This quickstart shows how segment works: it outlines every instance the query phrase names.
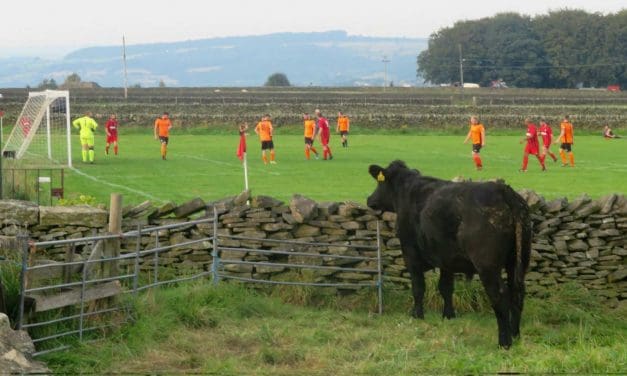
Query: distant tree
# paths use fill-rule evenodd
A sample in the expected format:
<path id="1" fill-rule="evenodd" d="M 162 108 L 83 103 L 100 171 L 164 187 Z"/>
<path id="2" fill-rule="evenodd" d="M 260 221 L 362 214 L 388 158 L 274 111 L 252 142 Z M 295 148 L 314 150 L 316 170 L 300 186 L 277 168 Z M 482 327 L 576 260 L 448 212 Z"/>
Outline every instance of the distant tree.
<path id="1" fill-rule="evenodd" d="M 291 85 L 286 75 L 282 73 L 275 73 L 271 75 L 270 75 L 267 80 L 264 86 L 277 87 L 286 87 L 291 86 Z"/>
<path id="2" fill-rule="evenodd" d="M 571 10 L 565 9 L 532 18 L 515 13 L 503 13 L 477 20 L 456 22 L 453 27 L 440 29 L 429 37 L 428 48 L 417 56 L 417 75 L 434 84 L 460 81 L 460 65 L 463 67 L 464 81 L 488 85 L 492 80 L 502 79 L 513 86 L 524 87 L 575 87 L 579 85 L 598 87 L 613 83 L 623 85 L 627 80 L 627 26 L 627 10 L 605 16 L 599 13 L 588 13 L 582 10 Z M 460 64 L 460 46 L 462 60 Z"/>
<path id="3" fill-rule="evenodd" d="M 160 79 L 159 83 L 159 87 L 161 88 L 165 88 L 166 86 L 165 81 L 164 83 L 163 79 Z"/>
<path id="4" fill-rule="evenodd" d="M 53 90 L 58 88 L 58 86 L 54 78 L 49 78 L 51 79 L 45 79 L 36 87 L 39 89 L 51 89 Z"/>
<path id="5" fill-rule="evenodd" d="M 66 77 L 66 78 L 63 84 L 63 86 L 68 87 L 75 87 L 79 86 L 82 81 L 80 76 L 76 73 L 73 73 Z"/>
<path id="6" fill-rule="evenodd" d="M 133 84 L 132 86 L 129 87 L 134 88 L 140 88 L 142 87 L 140 83 L 135 83 L 137 84 Z"/>

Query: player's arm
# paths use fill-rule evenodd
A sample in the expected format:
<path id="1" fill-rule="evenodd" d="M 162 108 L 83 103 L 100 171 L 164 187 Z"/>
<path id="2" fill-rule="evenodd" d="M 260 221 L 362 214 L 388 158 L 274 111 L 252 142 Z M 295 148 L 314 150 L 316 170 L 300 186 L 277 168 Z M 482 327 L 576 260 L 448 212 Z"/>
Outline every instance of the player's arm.
<path id="1" fill-rule="evenodd" d="M 72 123 L 73 127 L 77 129 L 81 128 L 80 127 L 80 118 L 75 119 Z"/>
<path id="2" fill-rule="evenodd" d="M 561 128 L 560 134 L 559 135 L 554 142 L 554 144 L 560 143 L 559 142 L 562 138 L 564 135 L 564 128 Z"/>
<path id="3" fill-rule="evenodd" d="M 470 129 L 464 141 L 463 142 L 464 144 L 467 143 L 468 140 L 470 139 L 472 131 Z"/>

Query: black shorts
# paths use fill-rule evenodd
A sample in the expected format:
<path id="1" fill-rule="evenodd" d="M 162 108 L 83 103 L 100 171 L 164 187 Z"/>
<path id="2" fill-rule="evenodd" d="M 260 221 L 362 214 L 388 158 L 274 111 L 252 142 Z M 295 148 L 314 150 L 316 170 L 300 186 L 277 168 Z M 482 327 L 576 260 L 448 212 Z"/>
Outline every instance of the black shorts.
<path id="1" fill-rule="evenodd" d="M 571 152 L 572 150 L 572 144 L 570 143 L 562 143 L 560 147 L 560 149 L 564 150 L 568 152 Z"/>
<path id="2" fill-rule="evenodd" d="M 304 139 L 304 143 L 307 145 L 313 145 L 314 141 L 313 138 L 305 137 Z"/>
<path id="3" fill-rule="evenodd" d="M 472 147 L 472 152 L 475 153 L 480 153 L 480 151 L 482 147 L 482 145 L 480 144 L 473 144 Z"/>
<path id="4" fill-rule="evenodd" d="M 167 145 L 169 141 L 169 137 L 159 136 L 159 139 L 162 144 L 166 144 Z"/>
<path id="5" fill-rule="evenodd" d="M 349 135 L 348 134 L 349 132 L 347 131 L 340 131 L 340 135 L 343 136 Z"/>
<path id="6" fill-rule="evenodd" d="M 261 148 L 262 150 L 266 150 L 270 149 L 270 150 L 274 149 L 273 141 L 271 140 L 269 141 L 262 141 L 261 144 Z"/>

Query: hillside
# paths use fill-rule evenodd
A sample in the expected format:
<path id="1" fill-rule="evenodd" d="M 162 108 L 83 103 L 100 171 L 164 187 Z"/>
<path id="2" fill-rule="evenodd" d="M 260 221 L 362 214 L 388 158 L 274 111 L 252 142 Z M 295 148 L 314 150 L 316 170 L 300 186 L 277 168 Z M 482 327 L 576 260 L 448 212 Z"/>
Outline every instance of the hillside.
<path id="1" fill-rule="evenodd" d="M 314 33 L 281 33 L 256 36 L 227 37 L 166 43 L 126 45 L 128 81 L 130 86 L 138 84 L 144 87 L 158 86 L 161 80 L 168 86 L 198 87 L 203 86 L 261 86 L 271 73 L 284 72 L 294 86 L 382 86 L 384 81 L 384 55 L 391 61 L 387 65 L 387 80 L 397 85 L 417 85 L 423 81 L 416 79 L 416 56 L 427 47 L 427 39 L 385 38 L 349 36 L 344 30 Z M 84 81 L 94 81 L 105 87 L 123 87 L 122 45 L 79 49 L 58 60 L 47 60 L 36 58 L 0 58 L 0 87 L 14 87 L 37 86 L 44 78 L 54 78 L 59 84 L 72 72 L 77 72 Z"/>

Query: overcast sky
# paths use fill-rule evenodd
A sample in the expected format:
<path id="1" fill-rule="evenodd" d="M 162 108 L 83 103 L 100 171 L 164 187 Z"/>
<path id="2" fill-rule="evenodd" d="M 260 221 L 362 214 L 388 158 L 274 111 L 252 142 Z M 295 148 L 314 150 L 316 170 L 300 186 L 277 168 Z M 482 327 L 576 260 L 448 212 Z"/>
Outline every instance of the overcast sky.
<path id="1" fill-rule="evenodd" d="M 59 57 L 75 49 L 84 47 L 121 44 L 123 34 L 128 44 L 175 41 L 230 36 L 264 34 L 276 32 L 300 32 L 344 30 L 353 35 L 396 37 L 425 37 L 442 28 L 452 26 L 456 21 L 489 17 L 501 12 L 512 11 L 532 16 L 566 8 L 585 10 L 589 12 L 614 13 L 627 7 L 627 2 L 623 0 L 436 0 L 429 1 L 411 0 L 358 1 L 324 0 L 301 1 L 297 0 L 143 0 L 40 0 L 34 1 L 6 0 L 0 8 L 2 19 L 0 26 L 0 57 L 25 56 Z"/>

